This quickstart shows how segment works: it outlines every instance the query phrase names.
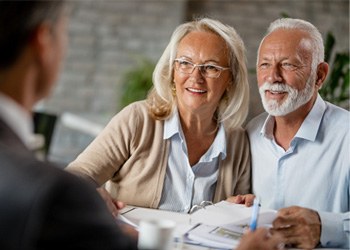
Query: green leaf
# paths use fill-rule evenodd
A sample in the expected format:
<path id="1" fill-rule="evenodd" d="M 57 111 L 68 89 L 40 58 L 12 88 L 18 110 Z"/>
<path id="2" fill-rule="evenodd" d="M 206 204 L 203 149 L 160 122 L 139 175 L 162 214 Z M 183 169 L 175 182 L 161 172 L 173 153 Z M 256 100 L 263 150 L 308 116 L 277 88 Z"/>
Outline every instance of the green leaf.
<path id="1" fill-rule="evenodd" d="M 122 79 L 123 83 L 121 101 L 120 105 L 123 107 L 133 102 L 147 98 L 146 97 L 148 92 L 152 86 L 152 76 L 155 65 L 154 63 L 147 59 L 142 59 L 138 61 L 138 62 L 136 67 L 126 72 L 125 73 Z"/>
<path id="2" fill-rule="evenodd" d="M 325 60 L 326 62 L 330 62 L 331 57 L 332 53 L 335 43 L 335 38 L 332 32 L 328 32 L 326 37 L 325 44 Z"/>

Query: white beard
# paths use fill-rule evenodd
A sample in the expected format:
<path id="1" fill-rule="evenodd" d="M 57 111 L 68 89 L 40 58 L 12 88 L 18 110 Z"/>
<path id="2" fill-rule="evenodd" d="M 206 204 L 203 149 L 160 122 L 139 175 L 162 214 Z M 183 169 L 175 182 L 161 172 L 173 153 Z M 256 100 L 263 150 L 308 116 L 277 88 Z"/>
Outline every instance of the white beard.
<path id="1" fill-rule="evenodd" d="M 293 88 L 286 84 L 282 83 L 275 83 L 273 84 L 266 82 L 259 88 L 259 92 L 261 97 L 263 106 L 266 112 L 273 116 L 283 116 L 288 114 L 294 111 L 306 103 L 310 100 L 314 93 L 314 84 L 315 76 L 311 75 L 310 76 L 306 84 L 304 89 L 300 90 Z M 266 90 L 277 92 L 287 92 L 287 97 L 284 101 L 280 103 L 276 100 L 270 100 L 266 98 L 265 93 Z"/>

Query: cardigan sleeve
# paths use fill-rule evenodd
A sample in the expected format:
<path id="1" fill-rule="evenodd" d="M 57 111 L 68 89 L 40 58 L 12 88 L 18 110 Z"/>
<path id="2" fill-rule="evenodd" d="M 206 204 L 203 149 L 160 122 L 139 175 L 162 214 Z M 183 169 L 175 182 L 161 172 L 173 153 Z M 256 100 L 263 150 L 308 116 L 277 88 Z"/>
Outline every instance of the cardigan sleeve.
<path id="1" fill-rule="evenodd" d="M 134 105 L 129 105 L 122 110 L 116 115 L 115 115 L 103 130 L 79 156 L 67 166 L 66 170 L 72 173 L 83 177 L 87 179 L 91 179 L 99 186 L 103 184 L 114 176 L 114 175 L 129 157 L 132 144 L 132 140 L 134 140 L 135 133 L 138 129 L 138 116 Z"/>
<path id="2" fill-rule="evenodd" d="M 163 132 L 164 122 L 155 119 L 150 115 L 146 101 L 140 101 L 132 104 L 122 110 L 115 116 L 101 133 L 66 169 L 72 173 L 92 180 L 99 186 L 106 184 L 106 189 L 110 192 L 111 196 L 130 205 L 154 208 L 158 206 L 163 186 L 166 171 L 168 151 L 167 141 L 163 139 Z"/>
<path id="3" fill-rule="evenodd" d="M 220 163 L 218 179 L 214 198 L 214 202 L 218 202 L 227 198 L 233 195 L 246 194 L 251 192 L 251 175 L 250 154 L 249 143 L 247 135 L 244 129 L 240 128 L 235 129 L 226 129 L 227 143 L 227 157 Z"/>
<path id="4" fill-rule="evenodd" d="M 237 178 L 237 184 L 233 191 L 233 195 L 244 194 L 252 193 L 251 186 L 251 168 L 250 149 L 248 137 L 245 131 L 242 134 L 242 142 L 236 147 L 240 147 L 240 150 L 237 150 L 240 156 L 239 159 L 239 163 L 237 167 L 239 168 Z"/>

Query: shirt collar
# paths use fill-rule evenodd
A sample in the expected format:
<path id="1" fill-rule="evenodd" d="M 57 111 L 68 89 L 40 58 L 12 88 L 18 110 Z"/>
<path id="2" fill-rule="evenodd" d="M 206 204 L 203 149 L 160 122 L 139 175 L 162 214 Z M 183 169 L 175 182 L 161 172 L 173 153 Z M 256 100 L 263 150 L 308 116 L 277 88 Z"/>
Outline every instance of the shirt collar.
<path id="1" fill-rule="evenodd" d="M 263 136 L 269 139 L 273 139 L 274 138 L 273 133 L 274 125 L 275 121 L 275 117 L 271 115 L 267 115 L 269 116 L 267 117 L 260 132 Z"/>
<path id="2" fill-rule="evenodd" d="M 34 138 L 33 131 L 33 121 L 31 116 L 19 105 L 14 101 L 5 95 L 0 93 L 0 116 L 4 121 L 17 135 L 28 148 L 32 148 Z"/>
<path id="3" fill-rule="evenodd" d="M 209 161 L 214 158 L 219 156 L 220 152 L 222 154 L 222 158 L 223 160 L 226 156 L 226 137 L 224 127 L 221 122 L 219 125 L 218 131 L 213 143 L 207 152 L 202 159 L 202 160 L 207 161 Z M 181 140 L 183 140 L 183 135 L 182 128 L 181 128 L 179 115 L 177 110 L 174 110 L 173 114 L 171 115 L 169 119 L 165 120 L 164 125 L 164 129 L 163 140 L 168 139 L 177 134 L 180 136 Z"/>
<path id="4" fill-rule="evenodd" d="M 324 113 L 326 109 L 326 105 L 324 101 L 318 93 L 318 95 L 314 105 L 302 124 L 295 137 L 306 139 L 311 141 L 315 141 L 323 116 Z"/>
<path id="5" fill-rule="evenodd" d="M 179 112 L 175 109 L 172 113 L 169 119 L 165 120 L 164 125 L 164 130 L 163 139 L 168 139 L 174 135 L 178 133 L 180 134 L 180 123 L 178 113 Z"/>
<path id="6" fill-rule="evenodd" d="M 321 122 L 324 113 L 326 109 L 326 105 L 324 101 L 318 93 L 317 98 L 311 110 L 304 120 L 295 137 L 301 138 L 312 141 L 315 141 Z M 268 115 L 265 121 L 260 133 L 266 137 L 270 139 L 274 139 L 273 132 L 275 121 L 274 116 Z"/>
<path id="7" fill-rule="evenodd" d="M 226 157 L 226 139 L 224 126 L 223 126 L 221 122 L 219 125 L 218 131 L 213 143 L 209 149 L 208 154 L 205 154 L 203 158 L 204 161 L 210 161 L 214 158 L 219 156 L 221 153 L 221 159 L 225 159 Z"/>

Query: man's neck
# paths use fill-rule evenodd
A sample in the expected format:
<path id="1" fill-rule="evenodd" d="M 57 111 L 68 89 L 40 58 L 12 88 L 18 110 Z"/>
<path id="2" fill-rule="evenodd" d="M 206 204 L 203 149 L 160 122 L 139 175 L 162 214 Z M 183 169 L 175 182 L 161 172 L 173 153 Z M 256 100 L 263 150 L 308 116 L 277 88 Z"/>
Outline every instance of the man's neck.
<path id="1" fill-rule="evenodd" d="M 304 119 L 293 120 L 287 119 L 284 117 L 276 117 L 274 129 L 274 136 L 276 143 L 282 147 L 286 150 L 290 147 L 290 143 L 299 129 Z"/>
<path id="2" fill-rule="evenodd" d="M 0 72 L 0 92 L 10 98 L 30 114 L 33 107 L 38 98 L 35 96 L 37 87 L 37 70 L 35 66 L 31 65 L 24 59 L 19 61 L 9 68 Z"/>
<path id="3" fill-rule="evenodd" d="M 311 110 L 314 104 L 317 97 L 317 95 L 313 96 L 309 102 L 300 107 L 296 110 L 284 116 L 275 116 L 274 136 L 276 143 L 282 147 L 286 150 L 290 147 L 290 143 L 300 128 L 306 117 Z"/>

